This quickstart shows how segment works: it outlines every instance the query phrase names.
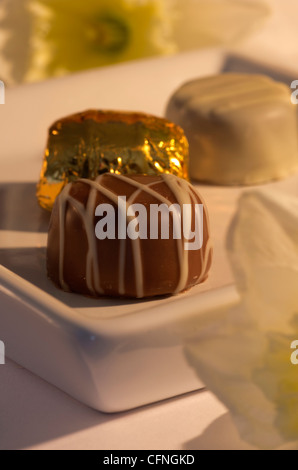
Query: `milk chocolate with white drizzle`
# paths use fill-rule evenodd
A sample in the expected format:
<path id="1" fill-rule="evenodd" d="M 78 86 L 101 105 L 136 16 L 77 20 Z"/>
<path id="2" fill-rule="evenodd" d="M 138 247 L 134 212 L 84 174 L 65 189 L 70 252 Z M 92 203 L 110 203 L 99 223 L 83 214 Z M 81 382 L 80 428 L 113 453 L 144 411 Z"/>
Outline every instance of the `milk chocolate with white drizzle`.
<path id="1" fill-rule="evenodd" d="M 47 263 L 48 274 L 55 284 L 65 290 L 95 297 L 106 296 L 140 298 L 179 293 L 206 280 L 212 261 L 212 250 L 207 209 L 196 189 L 186 181 L 173 175 L 140 175 L 132 176 L 105 174 L 100 176 L 94 181 L 84 179 L 70 184 L 65 188 L 57 199 L 52 214 L 48 238 Z M 143 239 L 118 238 L 119 197 L 126 198 L 125 227 L 128 225 L 127 210 L 133 204 L 141 204 L 147 209 L 146 224 L 148 228 L 148 237 Z M 171 211 L 169 215 L 169 239 L 162 239 L 160 226 L 157 239 L 150 237 L 150 209 L 153 204 L 171 206 L 175 204 L 181 211 L 181 218 L 176 219 Z M 190 207 L 191 228 L 194 232 L 195 208 L 203 204 L 202 218 L 203 226 L 202 236 L 203 240 L 201 249 L 187 250 L 183 224 L 185 207 Z M 101 204 L 111 204 L 115 210 L 115 218 L 116 224 L 115 239 L 107 238 L 100 241 L 95 234 L 95 228 L 100 218 L 95 215 L 96 209 Z M 176 237 L 174 224 L 178 221 L 181 226 L 181 238 Z"/>

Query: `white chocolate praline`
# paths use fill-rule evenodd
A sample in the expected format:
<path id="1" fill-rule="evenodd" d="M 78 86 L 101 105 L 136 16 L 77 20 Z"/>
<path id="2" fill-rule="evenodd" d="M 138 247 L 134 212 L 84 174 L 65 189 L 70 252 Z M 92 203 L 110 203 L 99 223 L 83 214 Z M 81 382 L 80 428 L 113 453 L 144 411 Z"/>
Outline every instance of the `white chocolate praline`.
<path id="1" fill-rule="evenodd" d="M 284 178 L 298 170 L 298 131 L 297 108 L 291 101 L 291 92 L 290 88 L 263 75 L 231 74 L 223 74 L 215 76 L 199 79 L 186 83 L 172 96 L 167 107 L 166 116 L 184 129 L 190 145 L 190 177 L 196 180 L 221 185 L 247 185 L 263 183 Z"/>

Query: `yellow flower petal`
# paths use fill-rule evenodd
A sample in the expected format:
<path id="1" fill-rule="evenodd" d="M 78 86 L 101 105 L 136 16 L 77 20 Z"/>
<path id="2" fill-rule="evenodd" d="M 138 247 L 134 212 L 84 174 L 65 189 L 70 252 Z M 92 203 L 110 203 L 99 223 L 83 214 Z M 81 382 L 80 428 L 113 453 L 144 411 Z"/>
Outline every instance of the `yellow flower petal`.
<path id="1" fill-rule="evenodd" d="M 32 12 L 35 18 L 32 39 L 32 46 L 33 52 L 27 77 L 28 81 L 49 76 L 56 76 L 65 71 L 71 72 L 163 53 L 173 52 L 174 47 L 171 41 L 167 36 L 167 16 L 164 10 L 163 2 L 156 0 L 90 0 L 86 3 L 79 0 L 30 0 Z"/>

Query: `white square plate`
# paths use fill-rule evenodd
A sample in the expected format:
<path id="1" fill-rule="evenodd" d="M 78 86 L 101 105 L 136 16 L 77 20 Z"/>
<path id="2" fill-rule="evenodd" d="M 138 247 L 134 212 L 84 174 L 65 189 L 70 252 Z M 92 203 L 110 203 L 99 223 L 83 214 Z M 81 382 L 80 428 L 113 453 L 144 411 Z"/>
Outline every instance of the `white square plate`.
<path id="1" fill-rule="evenodd" d="M 47 279 L 45 267 L 45 249 L 49 216 L 38 207 L 35 197 L 35 186 L 38 179 L 48 127 L 56 119 L 73 112 L 94 108 L 143 111 L 162 115 L 170 95 L 185 80 L 229 70 L 256 71 L 261 67 L 237 58 L 229 58 L 217 50 L 200 51 L 169 58 L 160 58 L 87 72 L 39 84 L 19 87 L 6 92 L 6 104 L 0 107 L 0 284 L 0 340 L 5 342 L 7 356 L 88 405 L 105 412 L 122 411 L 204 387 L 185 359 L 183 349 L 186 338 L 183 323 L 191 327 L 191 319 L 204 312 L 235 303 L 238 299 L 225 251 L 225 236 L 236 207 L 237 200 L 243 189 L 199 186 L 209 209 L 215 253 L 211 274 L 206 282 L 179 296 L 148 301 L 95 300 L 60 291 Z M 298 194 L 298 176 L 269 186 Z M 290 76 L 283 75 L 284 79 L 290 83 Z"/>

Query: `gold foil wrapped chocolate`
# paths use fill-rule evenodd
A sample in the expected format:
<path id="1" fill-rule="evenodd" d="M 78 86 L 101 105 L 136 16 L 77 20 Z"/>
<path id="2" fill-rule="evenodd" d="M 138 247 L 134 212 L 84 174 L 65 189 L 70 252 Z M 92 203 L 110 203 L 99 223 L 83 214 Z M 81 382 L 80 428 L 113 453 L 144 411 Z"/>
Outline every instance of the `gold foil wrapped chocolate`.
<path id="1" fill-rule="evenodd" d="M 164 119 L 145 114 L 108 111 L 88 110 L 59 120 L 52 125 L 49 131 L 49 137 L 40 178 L 37 190 L 37 197 L 40 205 L 47 210 L 51 210 L 56 198 L 66 184 L 81 178 L 87 178 L 93 180 L 99 175 L 107 172 L 125 175 L 170 173 L 182 178 L 188 179 L 188 143 L 182 129 L 169 121 Z"/>

